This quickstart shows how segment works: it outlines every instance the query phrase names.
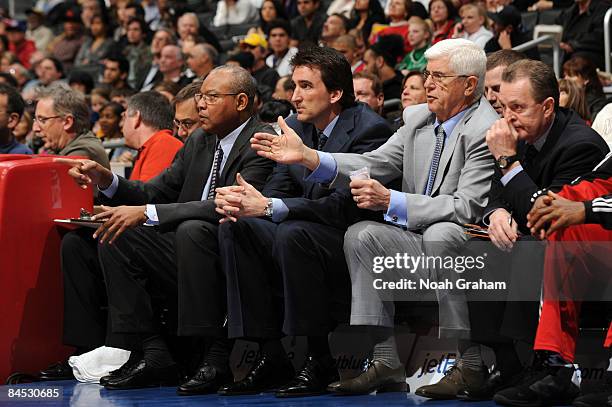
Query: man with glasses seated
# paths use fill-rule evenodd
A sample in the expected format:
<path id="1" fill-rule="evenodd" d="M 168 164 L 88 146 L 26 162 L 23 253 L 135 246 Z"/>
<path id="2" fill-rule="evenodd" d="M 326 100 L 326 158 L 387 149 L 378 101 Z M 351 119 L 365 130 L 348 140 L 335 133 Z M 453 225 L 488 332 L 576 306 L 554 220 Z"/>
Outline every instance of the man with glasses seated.
<path id="1" fill-rule="evenodd" d="M 248 145 L 250 138 L 258 131 L 273 132 L 272 128 L 259 122 L 254 113 L 255 86 L 251 75 L 242 68 L 223 65 L 210 72 L 195 97 L 201 124 L 206 133 L 192 135 L 166 171 L 146 183 L 131 181 L 118 177 L 91 161 L 77 160 L 64 161 L 72 166 L 69 172 L 81 185 L 95 184 L 109 205 L 130 205 L 113 207 L 98 215 L 94 219 L 109 219 L 93 234 L 99 241 L 98 248 L 100 264 L 106 286 L 113 335 L 128 339 L 132 353 L 127 363 L 100 381 L 108 389 L 129 389 L 178 383 L 178 367 L 161 336 L 161 309 L 165 308 L 171 334 L 178 318 L 178 335 L 196 337 L 208 345 L 198 372 L 181 372 L 192 374 L 195 379 L 179 387 L 179 394 L 214 392 L 232 377 L 228 364 L 229 346 L 224 326 L 226 309 L 224 276 L 219 268 L 217 234 L 220 215 L 216 213 L 213 199 L 216 188 L 234 184 L 238 172 L 256 188 L 261 189 L 272 169 L 274 163 L 257 155 Z M 126 121 L 138 120 L 128 109 Z M 105 331 L 98 329 L 101 335 L 102 345 Z"/>
<path id="2" fill-rule="evenodd" d="M 55 84 L 40 90 L 37 94 L 37 104 L 34 119 L 33 130 L 43 138 L 45 150 L 51 153 L 64 156 L 85 156 L 106 168 L 110 168 L 108 156 L 100 141 L 91 131 L 91 127 L 89 109 L 84 97 L 79 93 L 61 84 Z"/>
<path id="3" fill-rule="evenodd" d="M 62 240 L 62 269 L 64 276 L 64 343 L 77 348 L 77 355 L 86 352 L 106 343 L 115 347 L 128 347 L 125 343 L 113 336 L 106 337 L 107 313 L 102 310 L 106 303 L 105 289 L 101 270 L 97 267 L 98 261 L 97 241 L 91 237 L 91 230 L 84 228 L 68 233 Z M 177 152 L 184 144 L 172 136 L 172 107 L 165 97 L 157 92 L 149 91 L 137 94 L 129 99 L 127 113 L 123 114 L 123 131 L 126 146 L 138 150 L 138 154 L 129 180 L 147 181 L 158 175 L 171 164 Z M 64 361 L 53 365 L 41 372 L 42 379 L 50 380 L 71 377 L 71 370 Z"/>
<path id="4" fill-rule="evenodd" d="M 384 212 L 385 223 L 364 220 L 349 227 L 344 237 L 344 252 L 350 273 L 352 288 L 351 325 L 368 326 L 373 349 L 372 363 L 362 375 L 331 384 L 327 389 L 339 394 L 366 394 L 376 390 L 406 390 L 405 371 L 397 351 L 393 334 L 395 308 L 394 299 L 418 300 L 413 291 L 403 298 L 374 289 L 373 267 L 378 260 L 405 254 L 410 257 L 431 256 L 446 256 L 463 245 L 467 238 L 461 225 L 480 221 L 486 204 L 493 168 L 493 160 L 485 141 L 485 133 L 498 117 L 483 95 L 486 57 L 482 49 L 468 40 L 450 39 L 436 44 L 425 53 L 428 63 L 424 75 L 428 103 L 409 107 L 404 112 L 404 125 L 379 149 L 363 154 L 331 154 L 306 147 L 294 131 L 286 128 L 283 135 L 276 137 L 257 134 L 252 145 L 260 155 L 285 164 L 301 164 L 311 171 L 307 180 L 328 184 L 330 188 L 350 187 L 353 198 L 359 208 Z M 453 292 L 439 290 L 437 294 L 440 308 L 439 331 L 441 337 L 459 338 L 459 354 L 457 366 L 437 384 L 417 389 L 417 394 L 453 398 L 460 387 L 467 383 L 477 385 L 485 380 L 487 372 L 483 365 L 478 348 L 468 341 L 470 328 L 466 300 Z M 456 278 L 456 273 L 442 274 L 443 270 L 433 267 L 416 270 L 417 278 L 440 280 Z M 387 273 L 386 281 L 409 277 L 413 270 L 394 268 Z M 369 177 L 353 178 L 350 172 L 369 167 Z M 395 180 L 402 180 L 401 191 L 387 188 Z"/>
<path id="5" fill-rule="evenodd" d="M 175 133 L 178 138 L 184 141 L 197 130 L 200 129 L 200 123 L 197 106 L 195 100 L 195 95 L 199 93 L 202 83 L 200 80 L 186 86 L 178 92 L 173 101 L 175 112 L 174 119 Z"/>

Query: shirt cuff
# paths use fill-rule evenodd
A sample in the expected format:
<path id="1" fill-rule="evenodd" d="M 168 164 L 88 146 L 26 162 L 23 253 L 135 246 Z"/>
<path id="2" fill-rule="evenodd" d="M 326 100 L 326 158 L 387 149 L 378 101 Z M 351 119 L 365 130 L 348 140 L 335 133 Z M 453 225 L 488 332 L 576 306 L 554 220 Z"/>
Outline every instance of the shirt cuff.
<path id="1" fill-rule="evenodd" d="M 501 182 L 505 187 L 519 172 L 523 171 L 523 167 L 519 164 L 519 165 L 512 169 L 503 176 L 501 178 Z"/>
<path id="2" fill-rule="evenodd" d="M 117 175 L 113 173 L 113 179 L 110 185 L 106 189 L 102 189 L 98 186 L 98 190 L 108 198 L 111 199 L 115 194 L 118 188 L 118 184 L 119 180 Z"/>
<path id="3" fill-rule="evenodd" d="M 407 209 L 406 194 L 395 190 L 391 190 L 390 204 L 388 210 L 384 216 L 385 221 L 387 221 L 399 226 L 407 226 L 408 223 L 407 218 Z"/>
<path id="4" fill-rule="evenodd" d="M 317 151 L 319 158 L 320 163 L 317 167 L 309 176 L 305 178 L 305 181 L 326 184 L 331 183 L 335 178 L 337 174 L 337 164 L 335 160 L 331 154 L 319 151 Z"/>
<path id="5" fill-rule="evenodd" d="M 272 198 L 272 221 L 276 223 L 282 222 L 288 215 L 289 210 L 282 200 L 277 198 Z"/>
<path id="6" fill-rule="evenodd" d="M 150 204 L 146 204 L 146 214 L 148 218 L 146 222 L 145 221 L 145 225 L 149 225 L 153 226 L 159 224 L 159 220 L 155 205 Z"/>

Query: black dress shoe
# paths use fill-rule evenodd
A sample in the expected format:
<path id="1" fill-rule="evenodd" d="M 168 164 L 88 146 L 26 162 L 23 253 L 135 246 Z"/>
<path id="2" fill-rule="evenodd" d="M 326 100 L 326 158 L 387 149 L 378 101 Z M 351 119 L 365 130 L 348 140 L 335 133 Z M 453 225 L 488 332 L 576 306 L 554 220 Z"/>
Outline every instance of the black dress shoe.
<path id="1" fill-rule="evenodd" d="M 327 393 L 327 386 L 331 383 L 339 380 L 339 375 L 332 357 L 328 356 L 319 360 L 312 356 L 308 356 L 302 368 L 290 382 L 278 389 L 275 395 L 280 398 L 293 397 L 300 397 L 320 395 Z"/>
<path id="2" fill-rule="evenodd" d="M 569 405 L 579 394 L 579 389 L 571 380 L 574 372 L 574 368 L 570 366 L 557 367 L 549 366 L 544 366 L 538 369 L 534 369 L 524 376 L 523 380 L 516 386 L 507 388 L 496 393 L 493 399 L 497 404 L 509 406 L 537 407 L 555 405 Z"/>
<path id="3" fill-rule="evenodd" d="M 48 381 L 59 380 L 66 380 L 75 379 L 72 368 L 69 365 L 67 359 L 66 361 L 53 363 L 45 369 L 40 372 L 40 380 Z"/>
<path id="4" fill-rule="evenodd" d="M 223 370 L 218 369 L 207 362 L 204 362 L 195 375 L 189 380 L 181 385 L 177 389 L 177 394 L 185 396 L 217 393 L 220 387 L 225 384 L 232 381 L 232 375 L 229 365 Z"/>
<path id="5" fill-rule="evenodd" d="M 575 407 L 607 407 L 612 406 L 612 390 L 608 390 L 608 391 L 592 393 L 581 396 L 575 399 L 572 404 Z"/>
<path id="6" fill-rule="evenodd" d="M 179 376 L 177 364 L 173 364 L 169 366 L 159 368 L 147 366 L 146 360 L 142 359 L 126 370 L 124 374 L 108 380 L 104 388 L 111 390 L 129 389 L 164 386 L 173 386 L 177 385 Z"/>
<path id="7" fill-rule="evenodd" d="M 111 379 L 116 378 L 123 375 L 137 363 L 139 362 L 142 357 L 142 352 L 136 352 L 132 351 L 128 360 L 118 369 L 110 371 L 108 375 L 101 377 L 99 381 L 100 385 L 105 386 Z"/>
<path id="8" fill-rule="evenodd" d="M 287 382 L 290 378 L 294 376 L 295 372 L 290 362 L 286 359 L 280 362 L 272 360 L 266 356 L 261 356 L 255 363 L 245 378 L 237 382 L 225 385 L 219 389 L 218 394 L 228 396 L 257 394 L 276 389 Z"/>

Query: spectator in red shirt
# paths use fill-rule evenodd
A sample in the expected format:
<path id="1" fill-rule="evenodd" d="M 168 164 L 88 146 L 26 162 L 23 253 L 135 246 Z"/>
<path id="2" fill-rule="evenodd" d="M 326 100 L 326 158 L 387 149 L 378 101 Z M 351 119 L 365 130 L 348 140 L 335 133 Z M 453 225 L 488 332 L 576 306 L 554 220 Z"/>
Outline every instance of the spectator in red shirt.
<path id="1" fill-rule="evenodd" d="M 21 64 L 28 69 L 31 67 L 30 60 L 33 53 L 36 52 L 36 46 L 34 42 L 25 38 L 27 27 L 26 23 L 22 21 L 5 19 L 6 31 L 9 43 L 8 50 L 16 55 Z"/>
<path id="2" fill-rule="evenodd" d="M 123 130 L 126 146 L 137 149 L 138 153 L 130 179 L 146 182 L 160 173 L 171 164 L 177 152 L 184 144 L 173 136 L 173 108 L 165 97 L 156 91 L 147 91 L 132 96 L 128 101 L 128 107 L 123 122 Z"/>

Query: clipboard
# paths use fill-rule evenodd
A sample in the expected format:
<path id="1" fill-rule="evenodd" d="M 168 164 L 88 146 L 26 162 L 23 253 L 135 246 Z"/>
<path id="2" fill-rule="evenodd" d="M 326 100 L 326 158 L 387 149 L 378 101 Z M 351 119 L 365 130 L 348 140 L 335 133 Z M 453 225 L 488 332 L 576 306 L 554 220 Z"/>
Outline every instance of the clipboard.
<path id="1" fill-rule="evenodd" d="M 69 218 L 67 219 L 54 219 L 54 222 L 61 225 L 70 225 L 87 227 L 96 229 L 102 224 L 106 221 L 106 219 L 96 220 L 91 220 L 76 218 Z"/>

